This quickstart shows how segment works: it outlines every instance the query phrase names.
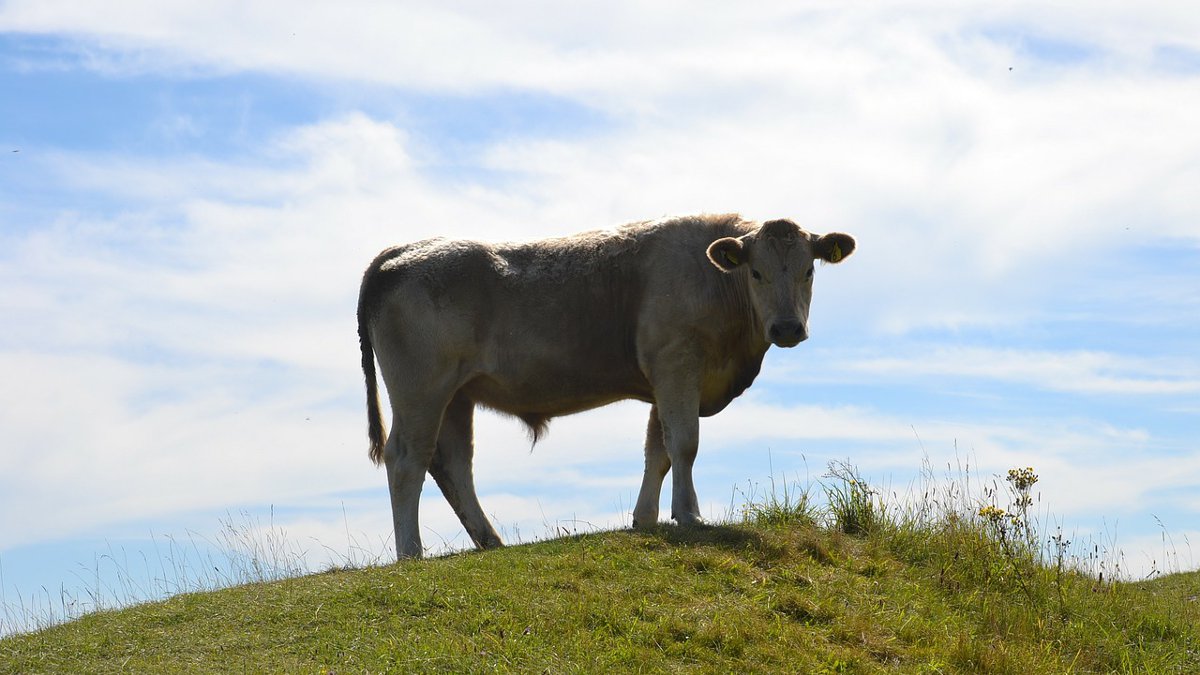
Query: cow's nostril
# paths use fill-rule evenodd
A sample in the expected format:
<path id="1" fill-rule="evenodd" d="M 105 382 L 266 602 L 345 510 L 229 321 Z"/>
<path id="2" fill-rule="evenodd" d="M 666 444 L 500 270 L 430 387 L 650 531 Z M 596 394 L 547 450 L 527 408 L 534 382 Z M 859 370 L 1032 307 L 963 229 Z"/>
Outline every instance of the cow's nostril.
<path id="1" fill-rule="evenodd" d="M 807 333 L 804 326 L 800 321 L 792 320 L 774 322 L 770 327 L 768 333 L 771 342 L 780 346 L 793 346 L 803 341 L 807 338 Z"/>

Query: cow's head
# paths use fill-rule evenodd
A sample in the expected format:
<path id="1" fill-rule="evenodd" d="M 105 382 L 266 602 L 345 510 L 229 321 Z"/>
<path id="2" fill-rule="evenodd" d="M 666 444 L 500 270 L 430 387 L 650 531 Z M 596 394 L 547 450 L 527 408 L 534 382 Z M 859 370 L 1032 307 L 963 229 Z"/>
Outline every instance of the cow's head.
<path id="1" fill-rule="evenodd" d="M 755 231 L 737 238 L 729 237 L 716 240 L 707 249 L 708 258 L 717 268 L 727 273 L 744 275 L 755 314 L 761 322 L 762 332 L 772 344 L 782 347 L 793 347 L 808 337 L 808 321 L 815 264 L 818 259 L 830 263 L 839 263 L 855 250 L 855 241 L 851 236 L 841 233 L 818 235 L 806 232 L 790 220 L 772 220 L 764 223 Z"/>

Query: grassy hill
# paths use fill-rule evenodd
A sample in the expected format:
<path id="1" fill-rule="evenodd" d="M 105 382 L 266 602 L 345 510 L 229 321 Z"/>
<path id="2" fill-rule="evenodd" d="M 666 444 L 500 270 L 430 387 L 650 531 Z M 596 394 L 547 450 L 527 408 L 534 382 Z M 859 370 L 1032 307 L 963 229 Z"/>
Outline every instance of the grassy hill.
<path id="1" fill-rule="evenodd" d="M 496 671 L 537 672 L 901 672 L 924 673 L 1200 672 L 1200 573 L 1175 574 L 1140 583 L 1113 583 L 1078 571 L 1061 538 L 1051 549 L 1027 544 L 1035 538 L 1020 507 L 939 507 L 937 498 L 905 510 L 890 509 L 851 474 L 828 489 L 828 505 L 816 510 L 805 495 L 753 506 L 737 524 L 591 534 L 490 551 L 356 570 L 343 570 L 172 598 L 166 601 L 89 615 L 70 623 L 0 641 L 0 672 L 463 672 Z"/>

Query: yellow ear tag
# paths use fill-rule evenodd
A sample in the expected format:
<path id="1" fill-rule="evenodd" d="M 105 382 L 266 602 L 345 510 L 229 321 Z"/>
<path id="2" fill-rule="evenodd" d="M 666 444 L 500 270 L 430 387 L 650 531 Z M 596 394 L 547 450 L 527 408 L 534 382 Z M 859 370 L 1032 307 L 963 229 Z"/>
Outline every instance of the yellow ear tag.
<path id="1" fill-rule="evenodd" d="M 727 259 L 732 265 L 736 266 L 740 264 L 740 261 L 737 255 L 730 251 L 726 251 L 725 255 Z"/>
<path id="2" fill-rule="evenodd" d="M 837 243 L 833 244 L 833 245 L 830 257 L 830 262 L 834 263 L 838 263 L 842 259 L 843 255 L 839 245 Z"/>

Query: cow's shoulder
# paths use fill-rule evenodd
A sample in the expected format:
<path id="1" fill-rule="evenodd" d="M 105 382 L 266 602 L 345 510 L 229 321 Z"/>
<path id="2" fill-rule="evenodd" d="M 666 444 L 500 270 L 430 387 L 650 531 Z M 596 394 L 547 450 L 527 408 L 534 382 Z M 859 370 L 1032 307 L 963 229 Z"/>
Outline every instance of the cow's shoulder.
<path id="1" fill-rule="evenodd" d="M 632 223 L 619 227 L 617 231 L 641 244 L 660 243 L 670 243 L 679 244 L 695 242 L 708 242 L 704 245 L 718 238 L 729 236 L 739 236 L 753 230 L 754 223 L 746 220 L 736 213 L 708 214 L 666 218 Z"/>
<path id="2" fill-rule="evenodd" d="M 742 283 L 736 276 L 723 273 L 713 265 L 707 256 L 707 248 L 715 241 L 724 237 L 741 236 L 753 230 L 753 223 L 744 220 L 735 213 L 677 218 L 645 224 L 637 228 L 638 258 L 645 282 L 654 301 L 645 308 L 647 321 L 655 321 L 655 315 L 670 316 L 677 322 L 707 321 L 737 321 L 734 317 L 743 310 L 738 284 Z"/>
<path id="3" fill-rule="evenodd" d="M 650 270 L 659 270 L 658 276 L 675 277 L 692 286 L 716 281 L 722 276 L 712 265 L 707 257 L 707 249 L 714 241 L 727 237 L 739 237 L 754 230 L 754 224 L 734 214 L 679 217 L 630 225 L 626 231 L 636 242 L 635 247 L 643 264 Z M 718 272 L 715 276 L 710 272 Z"/>

